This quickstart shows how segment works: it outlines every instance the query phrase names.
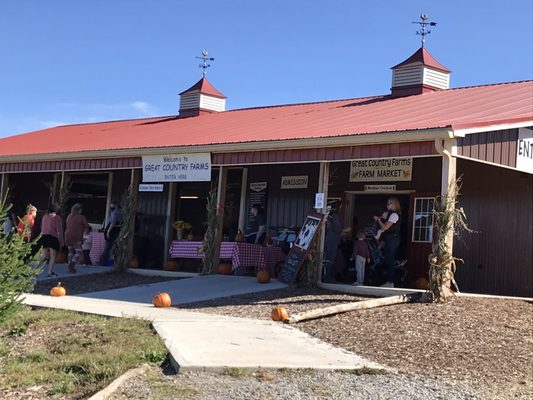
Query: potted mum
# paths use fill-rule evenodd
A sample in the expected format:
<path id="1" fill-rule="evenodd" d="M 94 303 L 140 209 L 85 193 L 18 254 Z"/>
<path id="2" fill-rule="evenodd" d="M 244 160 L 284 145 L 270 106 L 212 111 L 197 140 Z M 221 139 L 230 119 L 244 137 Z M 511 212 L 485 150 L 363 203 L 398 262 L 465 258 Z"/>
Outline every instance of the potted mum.
<path id="1" fill-rule="evenodd" d="M 188 230 L 192 228 L 192 226 L 190 223 L 180 220 L 176 220 L 172 225 L 173 227 L 176 231 L 178 240 L 183 240 L 183 234 L 185 230 Z"/>

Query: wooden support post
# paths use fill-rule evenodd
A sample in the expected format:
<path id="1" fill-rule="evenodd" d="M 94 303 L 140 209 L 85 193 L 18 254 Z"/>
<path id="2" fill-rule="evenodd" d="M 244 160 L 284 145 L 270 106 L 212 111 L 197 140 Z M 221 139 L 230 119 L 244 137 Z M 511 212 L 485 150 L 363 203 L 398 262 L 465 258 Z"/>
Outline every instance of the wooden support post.
<path id="1" fill-rule="evenodd" d="M 172 225 L 174 218 L 176 206 L 176 198 L 177 186 L 176 182 L 170 182 L 169 185 L 167 204 L 166 215 L 165 229 L 164 250 L 163 261 L 166 262 L 169 258 L 169 254 L 168 250 L 170 246 L 170 242 L 172 241 L 172 236 L 174 231 Z"/>
<path id="2" fill-rule="evenodd" d="M 226 188 L 228 167 L 220 166 L 220 170 L 219 175 L 217 193 L 217 204 L 216 209 L 217 221 L 215 235 L 214 252 L 214 256 L 213 263 L 216 268 L 220 263 L 220 251 L 221 243 L 223 235 L 223 223 L 225 202 Z"/>
<path id="3" fill-rule="evenodd" d="M 3 198 L 4 194 L 4 191 L 7 186 L 6 183 L 6 179 L 7 175 L 4 173 L 2 173 L 0 177 L 0 198 Z"/>
<path id="4" fill-rule="evenodd" d="M 241 232 L 245 233 L 245 228 L 246 218 L 248 210 L 246 202 L 247 187 L 248 177 L 248 168 L 244 167 L 242 170 L 241 191 L 240 198 L 239 219 L 238 224 L 238 228 Z"/>
<path id="5" fill-rule="evenodd" d="M 318 193 L 324 193 L 324 204 L 322 209 L 317 209 L 316 211 L 321 213 L 326 214 L 327 208 L 327 203 L 329 179 L 330 162 L 320 162 Z M 319 254 L 324 254 L 325 232 L 326 225 L 324 220 L 321 226 L 318 234 L 317 243 L 317 247 Z M 317 266 L 317 278 L 319 284 L 322 279 L 322 267 L 323 263 L 319 262 Z"/>
<path id="6" fill-rule="evenodd" d="M 441 189 L 441 196 L 444 196 L 448 194 L 448 190 L 451 185 L 455 183 L 457 175 L 457 165 L 455 156 L 457 151 L 456 142 L 454 139 L 447 139 L 443 140 L 436 140 L 436 149 L 442 156 L 442 166 Z M 453 254 L 453 229 L 451 229 L 446 239 L 446 240 L 450 254 Z"/>
<path id="7" fill-rule="evenodd" d="M 140 170 L 131 169 L 130 186 L 131 193 L 133 201 L 137 204 L 138 192 L 138 185 L 140 177 Z M 137 213 L 137 209 L 135 211 L 131 227 L 131 233 L 127 243 L 127 249 L 128 259 L 132 258 L 133 252 L 133 244 L 135 228 L 135 216 Z"/>
<path id="8" fill-rule="evenodd" d="M 427 294 L 418 292 L 408 294 L 388 297 L 356 302 L 352 302 L 324 308 L 309 311 L 293 315 L 283 322 L 288 323 L 294 323 L 333 315 L 350 311 L 360 310 L 396 304 L 407 303 L 417 301 L 425 301 L 427 298 Z"/>

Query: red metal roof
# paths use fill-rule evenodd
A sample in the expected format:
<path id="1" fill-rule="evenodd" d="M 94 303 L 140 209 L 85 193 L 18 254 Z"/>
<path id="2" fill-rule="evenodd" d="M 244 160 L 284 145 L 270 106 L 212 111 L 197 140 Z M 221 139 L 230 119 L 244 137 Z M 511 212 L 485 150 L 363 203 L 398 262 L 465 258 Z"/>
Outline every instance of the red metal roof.
<path id="1" fill-rule="evenodd" d="M 516 82 L 445 90 L 393 99 L 390 95 L 365 98 L 236 110 L 185 118 L 169 117 L 61 126 L 0 139 L 0 162 L 2 156 L 93 151 L 116 149 L 134 149 L 216 144 L 271 141 L 291 139 L 304 139 L 390 132 L 412 131 L 446 127 L 459 128 L 474 128 L 488 125 L 533 120 L 533 81 Z M 256 149 L 262 149 L 259 142 Z"/>
<path id="2" fill-rule="evenodd" d="M 437 61 L 425 48 L 422 47 L 407 59 L 399 64 L 398 64 L 391 68 L 393 69 L 411 64 L 418 63 L 422 63 L 422 64 L 444 72 L 450 73 L 451 71 Z"/>
<path id="3" fill-rule="evenodd" d="M 216 97 L 223 98 L 228 98 L 220 92 L 204 77 L 188 89 L 179 94 L 182 95 L 188 93 L 192 93 L 196 92 L 209 95 Z"/>

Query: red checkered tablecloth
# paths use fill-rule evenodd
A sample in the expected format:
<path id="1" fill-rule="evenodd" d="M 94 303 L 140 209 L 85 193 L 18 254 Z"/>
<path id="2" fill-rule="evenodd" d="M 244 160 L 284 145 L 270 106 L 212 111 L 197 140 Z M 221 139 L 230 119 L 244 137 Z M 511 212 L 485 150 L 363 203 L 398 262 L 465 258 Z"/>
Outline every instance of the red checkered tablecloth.
<path id="1" fill-rule="evenodd" d="M 239 267 L 252 267 L 258 269 L 265 269 L 266 265 L 265 252 L 263 247 L 259 245 L 240 242 L 221 242 L 220 259 L 231 260 L 233 270 Z M 196 241 L 172 241 L 169 251 L 171 258 L 186 258 L 199 259 L 203 258 L 203 253 L 198 254 L 198 248 L 202 242 Z"/>
<path id="2" fill-rule="evenodd" d="M 93 265 L 98 264 L 105 247 L 105 240 L 103 232 L 91 232 L 92 242 L 92 246 L 89 254 Z"/>

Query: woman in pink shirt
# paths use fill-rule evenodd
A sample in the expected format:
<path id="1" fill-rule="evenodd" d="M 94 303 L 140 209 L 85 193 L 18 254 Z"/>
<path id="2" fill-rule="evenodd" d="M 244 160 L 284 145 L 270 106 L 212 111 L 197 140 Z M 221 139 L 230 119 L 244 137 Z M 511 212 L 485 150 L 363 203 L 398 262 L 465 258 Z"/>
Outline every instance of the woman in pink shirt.
<path id="1" fill-rule="evenodd" d="M 77 203 L 72 206 L 71 211 L 66 220 L 65 241 L 65 245 L 68 246 L 68 268 L 70 272 L 76 272 L 75 266 L 79 261 L 82 251 L 82 244 L 84 232 L 88 229 L 88 223 L 84 215 L 82 215 L 83 204 Z"/>
<path id="2" fill-rule="evenodd" d="M 58 275 L 53 272 L 57 252 L 62 248 L 64 243 L 63 238 L 63 229 L 61 217 L 57 214 L 58 210 L 57 206 L 51 204 L 47 213 L 42 219 L 41 228 L 41 238 L 39 239 L 39 243 L 42 247 L 42 255 L 39 262 L 39 266 L 43 265 L 47 259 L 49 263 L 48 268 L 48 277 L 54 277 Z"/>

